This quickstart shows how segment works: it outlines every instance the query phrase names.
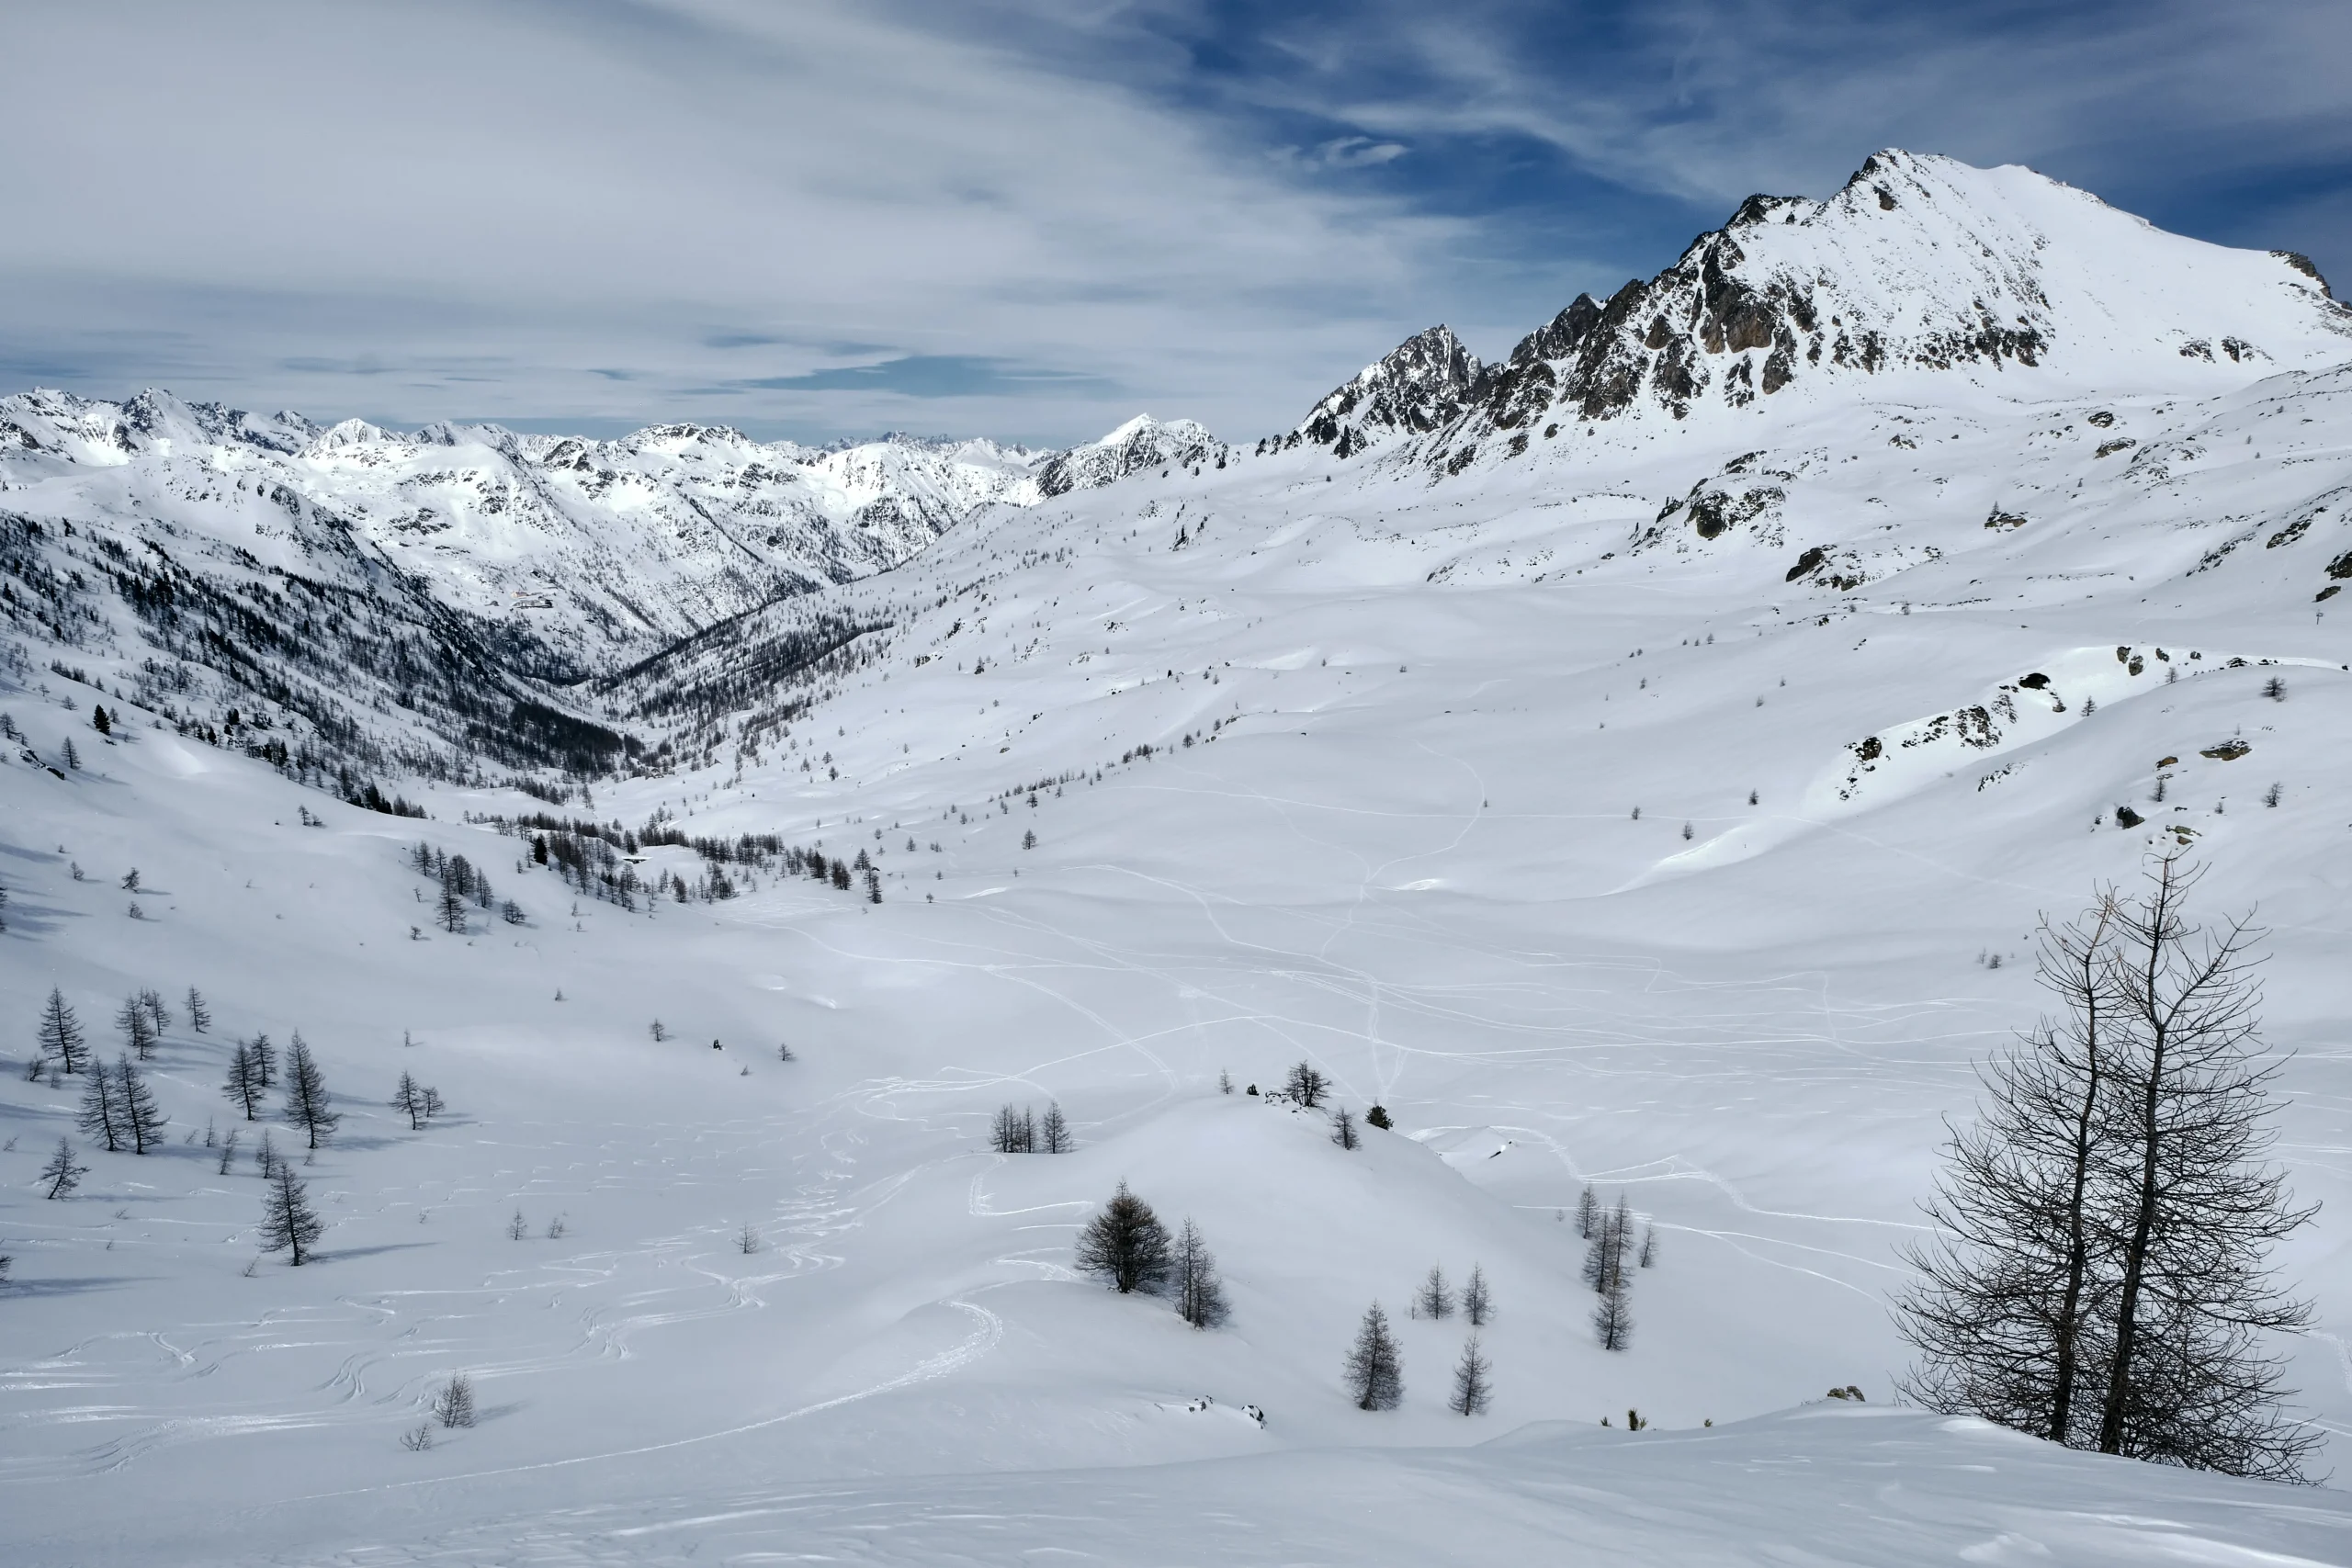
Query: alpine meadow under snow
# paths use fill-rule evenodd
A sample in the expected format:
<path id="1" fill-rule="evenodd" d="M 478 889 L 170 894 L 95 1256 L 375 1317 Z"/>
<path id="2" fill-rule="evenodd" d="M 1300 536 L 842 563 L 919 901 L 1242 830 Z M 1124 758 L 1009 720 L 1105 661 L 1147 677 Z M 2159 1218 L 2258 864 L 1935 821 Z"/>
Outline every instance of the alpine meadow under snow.
<path id="1" fill-rule="evenodd" d="M 2307 261 L 2177 238 L 2030 172 L 1885 152 L 1827 201 L 1756 197 L 1657 276 L 1568 307 L 1493 365 L 1433 327 L 1264 440 L 1142 419 L 1069 453 L 897 437 L 824 452 L 684 425 L 601 443 L 446 425 L 407 434 L 139 397 L 0 399 L 0 1557 L 28 1563 L 1217 1561 L 2295 1563 L 2352 1561 L 2352 1501 L 2323 1482 L 2352 1457 L 2352 1062 L 2342 1046 L 2352 669 L 2334 597 L 2352 577 L 2352 317 Z M 2121 1090 L 2083 1089 L 2083 1214 L 2146 1245 L 2091 1246 L 2075 1414 L 2048 1418 L 2038 1275 L 1954 1271 L 1971 1201 L 2005 1196 L 2062 1265 L 2065 1233 L 2028 1181 L 1958 1182 L 1990 1081 L 2078 1038 L 2037 947 L 2125 918 L 2169 863 L 2209 935 L 2251 916 L 2241 1010 L 2206 1017 L 2249 1120 L 2200 1187 L 2245 1207 L 2197 1260 L 2198 1211 L 2133 1227 Z M 1999 1376 L 1939 1380 L 1912 1307 L 1945 1275 L 2021 1307 Z M 2272 1371 L 2251 1405 L 2199 1405 L 2191 1349 Z M 2126 1283 L 2168 1382 L 2112 1380 Z M 2099 1068 L 2155 1109 L 2165 1077 L 2119 1044 Z M 2090 990 L 2129 1004 L 2126 964 Z"/>

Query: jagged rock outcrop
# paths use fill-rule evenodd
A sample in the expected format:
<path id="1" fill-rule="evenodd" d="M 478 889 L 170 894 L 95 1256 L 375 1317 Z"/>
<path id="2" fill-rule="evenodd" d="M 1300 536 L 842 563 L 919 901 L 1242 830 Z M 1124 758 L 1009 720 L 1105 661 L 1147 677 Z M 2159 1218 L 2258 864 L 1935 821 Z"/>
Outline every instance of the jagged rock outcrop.
<path id="1" fill-rule="evenodd" d="M 1476 385 L 1482 367 L 1447 327 L 1440 324 L 1412 337 L 1324 398 L 1293 433 L 1284 445 L 1306 442 L 1332 447 L 1338 457 L 1349 456 L 1392 434 L 1427 432 L 1452 417 L 1463 398 Z"/>

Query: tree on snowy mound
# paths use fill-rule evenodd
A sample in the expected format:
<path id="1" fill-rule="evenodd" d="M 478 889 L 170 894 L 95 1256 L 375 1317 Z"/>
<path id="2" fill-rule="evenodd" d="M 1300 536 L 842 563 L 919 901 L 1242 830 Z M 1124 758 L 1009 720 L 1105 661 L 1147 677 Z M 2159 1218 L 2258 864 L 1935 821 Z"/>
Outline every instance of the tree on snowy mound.
<path id="1" fill-rule="evenodd" d="M 1087 1224 L 1077 1243 L 1076 1266 L 1080 1271 L 1102 1280 L 1121 1293 L 1156 1293 L 1167 1283 L 1172 1266 L 1169 1234 L 1148 1203 L 1133 1195 L 1123 1180 L 1105 1209 Z"/>
<path id="2" fill-rule="evenodd" d="M 2171 855 L 2155 862 L 2137 899 L 2104 888 L 2082 916 L 2041 927 L 2039 976 L 2059 1010 L 1982 1070 L 1984 1096 L 1978 1122 L 1953 1134 L 1930 1214 L 1943 1234 L 1909 1255 L 1921 1276 L 1898 1302 L 1901 1328 L 1924 1359 L 1901 1386 L 1928 1408 L 1981 1416 L 2065 1445 L 2226 1473 L 2297 1481 L 2322 1435 L 2283 1413 L 2285 1359 L 2265 1343 L 2267 1333 L 2302 1330 L 2312 1309 L 2278 1288 L 2267 1252 L 2315 1212 L 2293 1203 L 2279 1171 L 2262 1160 L 2274 1140 L 2267 1088 L 2282 1064 L 2258 1042 L 2254 949 L 2262 934 L 2241 918 L 2207 931 L 2188 922 L 2185 904 L 2200 874 Z"/>

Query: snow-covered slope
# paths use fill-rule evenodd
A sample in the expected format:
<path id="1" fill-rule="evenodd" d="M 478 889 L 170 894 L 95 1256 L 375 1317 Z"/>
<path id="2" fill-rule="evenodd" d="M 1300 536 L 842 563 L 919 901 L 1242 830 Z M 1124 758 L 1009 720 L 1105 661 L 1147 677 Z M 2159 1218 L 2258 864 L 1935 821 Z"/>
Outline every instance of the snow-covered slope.
<path id="1" fill-rule="evenodd" d="M 2290 1349 L 2299 1406 L 2333 1435 L 2352 1429 L 2347 1072 L 2340 1035 L 2352 683 L 2336 591 L 2352 578 L 2352 366 L 2299 362 L 2275 332 L 2261 361 L 2119 355 L 2113 380 L 2017 362 L 1821 369 L 1747 405 L 1647 405 L 1457 464 L 1392 458 L 1461 438 L 1475 412 L 1349 462 L 1309 442 L 1141 465 L 1119 482 L 976 512 L 898 568 L 763 604 L 575 694 L 582 718 L 676 742 L 665 763 L 566 778 L 559 807 L 464 774 L 383 775 L 432 813 L 406 820 L 323 799 L 254 755 L 112 620 L 166 577 L 113 522 L 11 547 L 0 705 L 25 739 L 0 750 L 1 1081 L 0 1495 L 14 1562 L 877 1561 L 1477 1561 L 1535 1550 L 1671 1562 L 2345 1562 L 2352 1515 L 2341 1495 L 2169 1472 L 1885 1407 L 1905 1355 L 1887 1315 L 1946 1118 L 1969 1114 L 1974 1062 L 2047 1005 L 2026 962 L 2033 922 L 2184 844 L 2210 865 L 2200 914 L 2259 908 L 2268 936 L 2264 1038 L 2287 1051 L 2278 1157 L 2324 1216 L 2279 1251 L 2319 1320 Z M 147 1073 L 174 1124 L 161 1153 L 95 1155 L 83 1190 L 51 1203 L 32 1184 L 79 1088 L 24 1076 L 33 1015 L 54 984 L 102 1042 L 126 992 L 157 987 L 176 1015 Z M 300 1173 L 332 1224 L 314 1266 L 257 1256 L 254 1136 L 219 1090 L 232 1038 L 302 1030 L 347 1120 Z M 1123 1180 L 1217 1251 L 1235 1315 L 1208 1334 L 1075 1275 L 1074 1230 Z M 1588 1185 L 1657 1233 L 1623 1353 L 1595 1344 L 1572 1215 Z M 1443 1405 L 1466 1325 L 1408 1314 L 1430 1266 L 1492 1281 L 1495 1406 L 1468 1419 Z M 1402 1409 L 1358 1411 L 1338 1378 L 1350 1334 L 1374 1300 L 1395 1317 L 1406 1363 Z M 1301 1059 L 1396 1123 L 1353 1150 L 1264 1093 Z M 1079 1146 L 1057 1156 L 988 1151 L 1000 1106 L 1064 1109 Z M 417 842 L 485 869 L 496 894 L 442 931 Z M 476 1378 L 484 1418 L 403 1449 L 454 1371 Z M 402 1070 L 440 1089 L 451 1113 L 423 1132 L 383 1106 Z M 237 589 L 329 615 L 257 559 Z M 370 602 L 389 626 L 429 610 L 388 575 Z M 783 847 L 874 869 L 820 882 Z M 195 983 L 216 1016 L 198 1035 L 177 998 Z M 173 599 L 192 640 L 215 609 Z M 303 451 L 321 433 L 250 421 Z"/>

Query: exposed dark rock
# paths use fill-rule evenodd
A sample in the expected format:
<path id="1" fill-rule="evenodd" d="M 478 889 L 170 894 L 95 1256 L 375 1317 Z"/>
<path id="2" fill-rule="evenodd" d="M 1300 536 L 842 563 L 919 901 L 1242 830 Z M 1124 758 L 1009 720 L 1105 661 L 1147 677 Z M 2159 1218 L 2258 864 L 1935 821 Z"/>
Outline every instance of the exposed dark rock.
<path id="1" fill-rule="evenodd" d="M 2314 264 L 2305 254 L 2289 250 L 2274 250 L 2269 254 L 2284 262 L 2290 267 L 2311 278 L 2319 285 L 2322 294 L 2334 299 L 2330 286 Z"/>

